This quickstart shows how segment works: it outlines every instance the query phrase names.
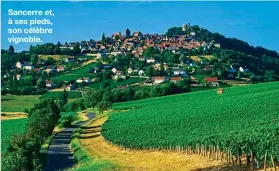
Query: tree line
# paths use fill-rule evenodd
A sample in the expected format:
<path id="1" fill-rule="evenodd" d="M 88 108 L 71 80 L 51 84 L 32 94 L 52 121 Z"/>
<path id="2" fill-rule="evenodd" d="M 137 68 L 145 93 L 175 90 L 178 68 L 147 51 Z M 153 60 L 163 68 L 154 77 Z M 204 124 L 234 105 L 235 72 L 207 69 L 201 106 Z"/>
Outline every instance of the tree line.
<path id="1" fill-rule="evenodd" d="M 38 170 L 42 170 L 42 157 L 40 154 L 40 150 L 41 146 L 48 136 L 52 134 L 54 128 L 57 124 L 60 117 L 59 111 L 59 107 L 58 103 L 53 100 L 49 99 L 45 99 L 38 104 L 35 104 L 33 108 L 29 112 L 29 118 L 27 127 L 26 131 L 22 134 L 17 134 L 12 136 L 9 145 L 8 152 L 2 155 L 2 169 L 5 171 L 16 171 L 20 170 L 23 171 Z"/>
<path id="2" fill-rule="evenodd" d="M 36 54 L 53 55 L 77 55 L 81 53 L 80 45 L 77 43 L 76 42 L 73 46 L 73 49 L 67 48 L 61 48 L 61 45 L 59 41 L 56 45 L 52 43 L 47 43 L 42 45 L 30 46 L 29 51 L 30 54 Z"/>
<path id="3" fill-rule="evenodd" d="M 87 92 L 84 98 L 80 103 L 86 108 L 92 107 L 96 107 L 97 108 L 102 112 L 111 106 L 112 103 L 122 102 L 136 100 L 149 98 L 169 95 L 183 93 L 190 92 L 190 79 L 184 79 L 175 84 L 176 83 L 168 82 L 156 86 L 146 87 L 131 87 L 117 88 L 111 89 L 109 84 L 105 85 L 104 89 L 98 90 L 95 89 Z"/>

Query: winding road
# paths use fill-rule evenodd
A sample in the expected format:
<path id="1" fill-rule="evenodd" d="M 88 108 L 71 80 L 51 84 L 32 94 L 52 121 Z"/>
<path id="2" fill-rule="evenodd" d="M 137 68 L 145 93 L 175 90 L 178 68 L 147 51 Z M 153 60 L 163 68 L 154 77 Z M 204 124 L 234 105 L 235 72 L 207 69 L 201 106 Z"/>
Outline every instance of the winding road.
<path id="1" fill-rule="evenodd" d="M 52 141 L 51 142 L 48 149 L 47 158 L 46 169 L 45 167 L 44 171 L 48 171 L 63 170 L 72 167 L 75 163 L 74 159 L 73 154 L 70 149 L 70 145 L 71 137 L 75 129 L 79 127 L 84 124 L 90 120 L 95 118 L 95 114 L 93 113 L 88 113 L 88 120 L 80 123 L 72 127 L 67 128 L 56 134 Z"/>

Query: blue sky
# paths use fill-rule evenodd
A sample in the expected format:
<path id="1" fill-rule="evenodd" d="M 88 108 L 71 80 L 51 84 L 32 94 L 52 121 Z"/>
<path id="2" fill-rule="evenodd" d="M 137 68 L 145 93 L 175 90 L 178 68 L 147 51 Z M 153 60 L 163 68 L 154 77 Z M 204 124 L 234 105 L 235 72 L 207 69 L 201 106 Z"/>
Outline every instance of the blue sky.
<path id="1" fill-rule="evenodd" d="M 53 2 L 2 2 L 2 48 L 8 48 L 9 44 L 8 39 L 11 35 L 7 34 L 7 29 L 12 26 L 7 24 L 9 17 L 7 13 L 8 9 L 21 10 L 45 10 L 52 9 L 55 15 L 54 17 L 49 17 L 53 23 L 53 34 L 40 36 L 44 42 L 62 43 L 75 41 L 88 40 L 91 38 L 96 40 L 100 39 L 103 32 L 109 37 L 115 32 L 121 31 L 123 33 L 127 27 L 133 32 L 139 30 L 145 33 L 165 33 L 167 29 L 173 26 L 180 26 L 185 23 L 191 23 L 191 25 L 198 25 L 211 31 L 220 33 L 228 37 L 234 37 L 245 41 L 252 45 L 264 47 L 279 52 L 279 9 L 279 2 L 195 2 L 191 1 L 187 2 L 82 2 L 78 1 L 62 2 Z M 26 43 L 14 45 L 16 51 L 27 50 L 30 44 Z M 35 17 L 39 19 L 45 17 Z"/>

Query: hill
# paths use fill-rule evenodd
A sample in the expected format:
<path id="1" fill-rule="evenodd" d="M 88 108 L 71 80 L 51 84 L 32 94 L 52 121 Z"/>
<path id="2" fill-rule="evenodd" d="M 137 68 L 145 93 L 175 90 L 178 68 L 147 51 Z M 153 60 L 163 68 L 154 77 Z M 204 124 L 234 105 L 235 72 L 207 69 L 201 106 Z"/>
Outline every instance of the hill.
<path id="1" fill-rule="evenodd" d="M 247 66 L 255 73 L 262 76 L 265 70 L 271 70 L 278 74 L 279 74 L 279 68 L 278 70 L 279 60 L 279 54 L 275 51 L 264 48 L 259 46 L 255 47 L 248 44 L 247 42 L 234 38 L 225 37 L 225 36 L 218 33 L 214 33 L 204 28 L 199 27 L 198 24 L 190 27 L 187 31 L 182 31 L 182 27 L 173 27 L 168 29 L 165 35 L 171 36 L 182 35 L 186 35 L 193 31 L 196 34 L 195 39 L 201 41 L 210 42 L 215 41 L 213 42 L 219 43 L 221 48 L 210 49 L 197 52 L 197 51 L 191 52 L 196 55 L 213 54 L 224 63 L 233 64 L 238 64 L 242 65 Z"/>
<path id="2" fill-rule="evenodd" d="M 173 149 L 178 146 L 182 149 L 186 147 L 191 148 L 195 148 L 197 144 L 204 146 L 208 149 L 211 146 L 219 147 L 224 152 L 229 148 L 234 156 L 245 154 L 249 156 L 251 151 L 258 161 L 263 161 L 266 151 L 274 156 L 279 156 L 279 146 L 278 133 L 279 127 L 278 123 L 279 119 L 279 107 L 278 103 L 279 99 L 279 82 L 261 84 L 242 87 L 236 87 L 226 88 L 223 94 L 217 94 L 215 90 L 211 90 L 200 92 L 148 99 L 124 103 L 118 103 L 113 106 L 114 109 L 130 109 L 129 111 L 117 114 L 111 115 L 108 120 L 102 127 L 102 134 L 106 140 L 123 147 L 138 149 Z"/>

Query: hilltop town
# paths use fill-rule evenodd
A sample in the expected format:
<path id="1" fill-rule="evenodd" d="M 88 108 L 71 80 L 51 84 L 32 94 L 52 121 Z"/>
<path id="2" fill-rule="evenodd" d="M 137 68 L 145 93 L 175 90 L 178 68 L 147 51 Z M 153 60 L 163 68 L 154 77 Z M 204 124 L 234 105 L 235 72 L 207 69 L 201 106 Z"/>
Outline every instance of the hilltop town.
<path id="1" fill-rule="evenodd" d="M 112 88 L 121 86 L 123 88 L 129 86 L 151 86 L 167 82 L 177 83 L 182 80 L 187 80 L 190 87 L 209 87 L 226 86 L 234 84 L 245 84 L 254 82 L 269 81 L 276 79 L 276 74 L 277 70 L 272 68 L 268 60 L 273 60 L 276 64 L 279 60 L 265 54 L 262 56 L 264 65 L 259 66 L 247 60 L 253 58 L 253 53 L 247 54 L 228 48 L 228 43 L 217 42 L 216 39 L 223 40 L 224 38 L 220 35 L 189 24 L 183 24 L 182 27 L 175 27 L 171 28 L 164 34 L 145 34 L 139 31 L 132 32 L 127 28 L 123 33 L 117 32 L 110 36 L 102 35 L 101 40 L 96 41 L 91 39 L 87 41 L 72 42 L 61 44 L 59 41 L 57 44 L 47 43 L 42 45 L 30 46 L 29 51 L 24 51 L 20 53 L 14 53 L 14 48 L 11 46 L 9 50 L 2 50 L 2 93 L 7 94 L 41 94 L 50 89 L 61 88 L 69 90 L 73 90 L 87 88 L 100 88 L 108 86 Z M 266 50 L 267 54 L 272 54 L 272 51 Z M 11 56 L 15 56 L 11 59 L 6 59 Z"/>

